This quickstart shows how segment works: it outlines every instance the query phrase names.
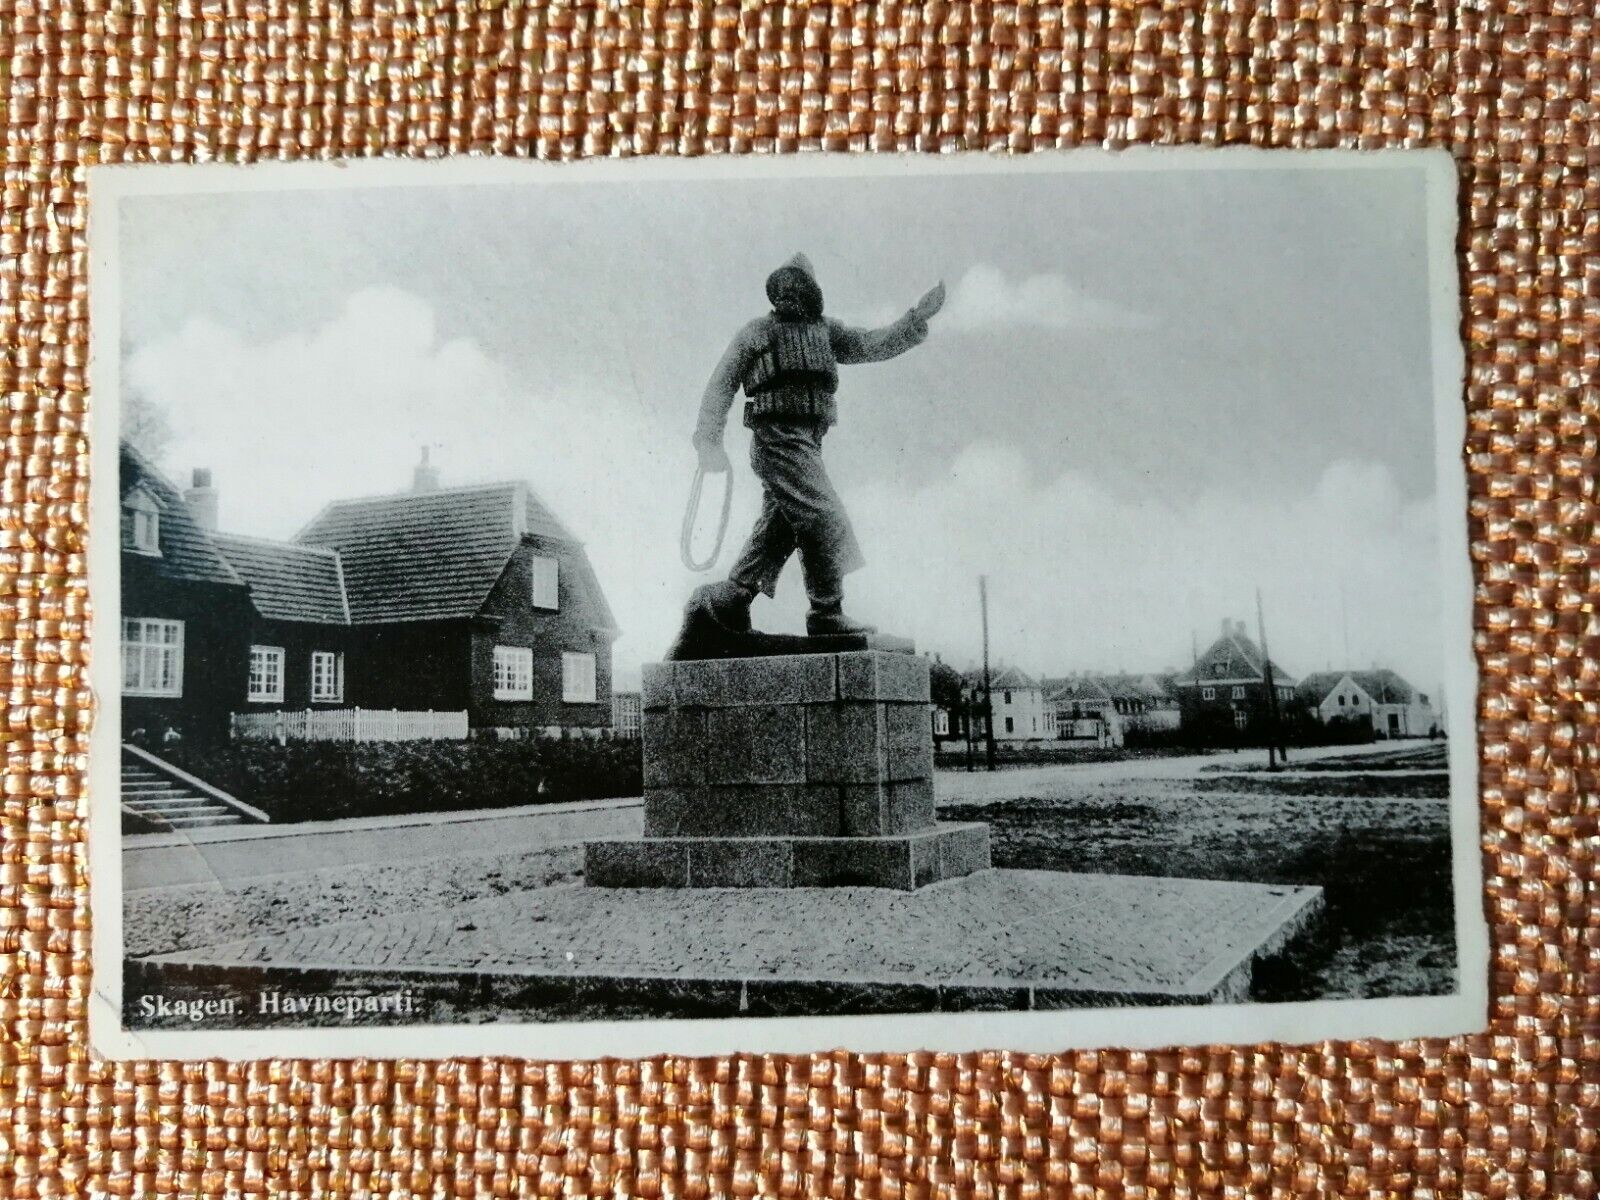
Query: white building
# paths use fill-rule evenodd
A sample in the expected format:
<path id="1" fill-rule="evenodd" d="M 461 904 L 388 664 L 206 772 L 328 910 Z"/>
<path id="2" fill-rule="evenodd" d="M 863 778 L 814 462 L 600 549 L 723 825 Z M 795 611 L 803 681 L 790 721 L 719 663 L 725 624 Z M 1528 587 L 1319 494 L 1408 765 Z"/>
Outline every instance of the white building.
<path id="1" fill-rule="evenodd" d="M 1045 681 L 1048 707 L 1054 712 L 1057 735 L 1061 740 L 1101 747 L 1116 747 L 1123 745 L 1125 728 L 1123 714 L 1109 690 L 1099 678 L 1084 673 Z"/>
<path id="2" fill-rule="evenodd" d="M 1016 667 L 1002 667 L 992 672 L 989 687 L 991 700 L 990 713 L 995 740 L 999 742 L 1017 742 L 1052 739 L 1057 735 L 1054 709 L 1045 702 L 1044 692 L 1039 682 Z M 981 709 L 983 683 L 981 670 L 966 675 L 966 683 Z"/>
<path id="3" fill-rule="evenodd" d="M 1427 694 L 1417 691 L 1402 677 L 1388 668 L 1363 671 L 1325 671 L 1306 676 L 1297 687 L 1299 696 L 1323 724 L 1341 720 L 1370 721 L 1373 733 L 1380 738 L 1427 737 L 1443 734 L 1443 719 Z"/>

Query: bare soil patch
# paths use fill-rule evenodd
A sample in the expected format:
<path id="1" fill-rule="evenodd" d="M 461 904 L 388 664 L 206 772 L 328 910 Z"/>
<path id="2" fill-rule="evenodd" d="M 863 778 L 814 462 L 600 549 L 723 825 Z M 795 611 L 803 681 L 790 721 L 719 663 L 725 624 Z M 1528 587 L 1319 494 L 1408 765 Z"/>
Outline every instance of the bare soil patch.
<path id="1" fill-rule="evenodd" d="M 1444 799 L 1406 798 L 1398 778 L 1368 779 L 1363 788 L 1385 787 L 1387 795 L 1312 794 L 1271 786 L 1288 781 L 1266 779 L 1261 789 L 1199 786 L 1198 780 L 1137 780 L 1098 784 L 1058 782 L 1039 795 L 980 806 L 952 805 L 940 809 L 944 819 L 989 821 L 996 867 L 1232 880 L 1259 883 L 1323 886 L 1327 905 L 1323 924 L 1258 971 L 1252 998 L 1263 1001 L 1439 994 L 1455 989 L 1455 971 L 1448 804 Z"/>

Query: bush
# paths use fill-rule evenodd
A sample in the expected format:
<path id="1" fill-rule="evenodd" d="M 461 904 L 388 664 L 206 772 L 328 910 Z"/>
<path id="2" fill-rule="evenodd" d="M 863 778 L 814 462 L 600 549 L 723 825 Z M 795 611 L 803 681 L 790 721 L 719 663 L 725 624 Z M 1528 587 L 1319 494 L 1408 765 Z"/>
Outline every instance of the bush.
<path id="1" fill-rule="evenodd" d="M 474 740 L 357 743 L 242 741 L 211 747 L 178 743 L 156 751 L 164 760 L 267 812 L 275 823 L 514 806 L 529 803 L 639 795 L 642 791 L 641 743 L 637 740 L 531 739 L 518 741 Z"/>

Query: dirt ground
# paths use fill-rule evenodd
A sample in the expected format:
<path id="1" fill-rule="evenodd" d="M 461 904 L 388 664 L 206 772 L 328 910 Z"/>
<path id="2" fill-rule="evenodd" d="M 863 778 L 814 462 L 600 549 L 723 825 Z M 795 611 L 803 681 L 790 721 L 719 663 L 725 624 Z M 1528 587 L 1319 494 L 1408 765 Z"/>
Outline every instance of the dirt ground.
<path id="1" fill-rule="evenodd" d="M 1321 885 L 1328 905 L 1322 925 L 1258 969 L 1253 998 L 1265 1001 L 1436 994 L 1453 990 L 1455 978 L 1448 805 L 1445 773 L 1387 760 L 1381 755 L 1363 755 L 1343 764 L 1325 763 L 1313 778 L 1276 778 L 1256 772 L 1204 773 L 1191 778 L 1072 779 L 1068 774 L 1029 783 L 1033 794 L 1008 801 L 942 806 L 940 819 L 990 822 L 995 867 Z M 1403 764 L 1404 774 L 1382 773 Z"/>

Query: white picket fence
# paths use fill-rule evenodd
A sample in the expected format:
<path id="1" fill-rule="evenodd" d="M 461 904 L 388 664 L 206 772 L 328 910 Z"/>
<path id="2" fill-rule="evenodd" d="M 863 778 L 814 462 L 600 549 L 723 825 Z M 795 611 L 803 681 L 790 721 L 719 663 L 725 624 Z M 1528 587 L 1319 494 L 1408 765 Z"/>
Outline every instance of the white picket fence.
<path id="1" fill-rule="evenodd" d="M 231 718 L 232 735 L 236 738 L 273 739 L 281 744 L 289 741 L 343 741 L 366 742 L 441 739 L 462 740 L 469 736 L 468 713 L 464 711 L 414 711 L 350 708 L 333 710 L 283 710 L 267 712 L 233 714 Z"/>

